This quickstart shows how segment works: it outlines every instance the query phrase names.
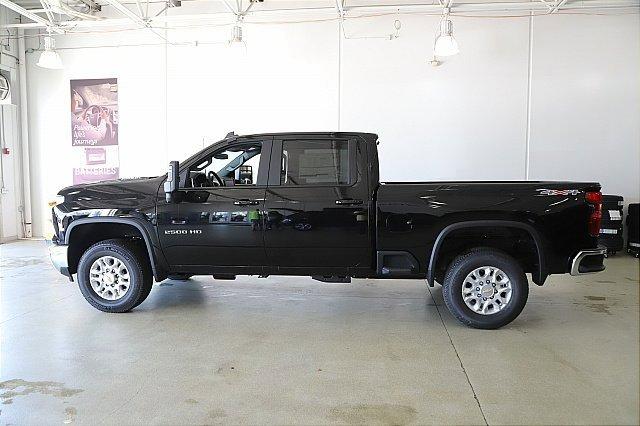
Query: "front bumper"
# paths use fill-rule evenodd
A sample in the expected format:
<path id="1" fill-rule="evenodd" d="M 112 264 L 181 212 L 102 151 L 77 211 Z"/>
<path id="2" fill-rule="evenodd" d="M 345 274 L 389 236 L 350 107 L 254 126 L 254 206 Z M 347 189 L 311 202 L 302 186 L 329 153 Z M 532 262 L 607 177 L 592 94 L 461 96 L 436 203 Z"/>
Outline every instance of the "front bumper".
<path id="1" fill-rule="evenodd" d="M 607 250 L 603 247 L 599 247 L 595 249 L 587 249 L 579 251 L 572 259 L 570 272 L 572 276 L 603 271 L 605 269 L 604 260 Z"/>
<path id="2" fill-rule="evenodd" d="M 66 245 L 59 245 L 53 242 L 49 246 L 49 253 L 53 266 L 62 274 L 70 278 L 73 282 L 73 278 L 69 271 L 68 264 L 68 256 L 67 258 L 68 246 Z"/>

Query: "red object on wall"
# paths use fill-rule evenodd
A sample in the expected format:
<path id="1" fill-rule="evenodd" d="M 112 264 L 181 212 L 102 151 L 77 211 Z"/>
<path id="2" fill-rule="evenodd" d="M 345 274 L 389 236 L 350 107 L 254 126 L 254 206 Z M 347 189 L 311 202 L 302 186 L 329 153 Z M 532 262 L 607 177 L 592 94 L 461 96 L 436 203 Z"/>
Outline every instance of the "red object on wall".
<path id="1" fill-rule="evenodd" d="M 2 150 L 2 154 L 9 155 L 10 153 L 10 149 L 6 147 L 3 147 Z"/>

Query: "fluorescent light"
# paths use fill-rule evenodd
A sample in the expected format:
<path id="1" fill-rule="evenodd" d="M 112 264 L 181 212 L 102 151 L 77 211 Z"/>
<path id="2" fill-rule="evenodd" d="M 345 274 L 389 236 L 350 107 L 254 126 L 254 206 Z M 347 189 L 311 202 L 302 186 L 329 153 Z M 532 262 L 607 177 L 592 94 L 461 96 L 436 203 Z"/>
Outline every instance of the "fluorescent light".
<path id="1" fill-rule="evenodd" d="M 445 14 L 440 24 L 440 29 L 435 41 L 434 52 L 435 56 L 451 56 L 459 53 L 459 46 L 453 35 L 453 26 L 452 21 L 448 18 L 448 14 Z"/>
<path id="2" fill-rule="evenodd" d="M 40 55 L 38 63 L 37 61 L 37 66 L 44 68 L 51 69 L 62 69 L 63 65 L 60 57 L 54 48 L 54 42 L 52 36 L 45 36 L 44 40 L 45 42 L 45 49 Z"/>

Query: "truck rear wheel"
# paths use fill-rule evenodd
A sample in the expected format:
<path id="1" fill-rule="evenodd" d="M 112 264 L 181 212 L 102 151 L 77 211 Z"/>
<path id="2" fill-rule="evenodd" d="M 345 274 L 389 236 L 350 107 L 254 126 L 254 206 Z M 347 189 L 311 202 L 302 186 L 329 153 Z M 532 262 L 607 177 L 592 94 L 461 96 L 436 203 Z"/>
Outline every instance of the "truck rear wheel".
<path id="1" fill-rule="evenodd" d="M 93 306 L 101 311 L 119 313 L 129 311 L 144 301 L 152 288 L 153 278 L 148 261 L 143 257 L 143 253 L 134 243 L 123 240 L 114 239 L 98 242 L 85 251 L 79 262 L 77 275 L 80 290 L 87 301 Z"/>
<path id="2" fill-rule="evenodd" d="M 485 248 L 470 251 L 457 257 L 450 265 L 445 276 L 443 286 L 443 297 L 449 311 L 462 323 L 473 328 L 488 329 L 494 329 L 499 328 L 511 322 L 520 314 L 526 303 L 528 296 L 528 281 L 522 268 L 516 260 L 505 253 L 498 250 Z"/>

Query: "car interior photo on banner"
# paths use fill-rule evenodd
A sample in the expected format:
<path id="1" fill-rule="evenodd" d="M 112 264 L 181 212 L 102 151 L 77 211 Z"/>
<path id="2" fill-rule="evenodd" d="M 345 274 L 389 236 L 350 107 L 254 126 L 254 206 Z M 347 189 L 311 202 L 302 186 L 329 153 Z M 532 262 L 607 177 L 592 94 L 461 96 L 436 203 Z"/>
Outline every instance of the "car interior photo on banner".
<path id="1" fill-rule="evenodd" d="M 118 133 L 118 93 L 117 78 L 108 79 L 70 80 L 71 94 L 72 144 L 74 152 L 73 184 L 115 179 L 119 178 Z"/>

